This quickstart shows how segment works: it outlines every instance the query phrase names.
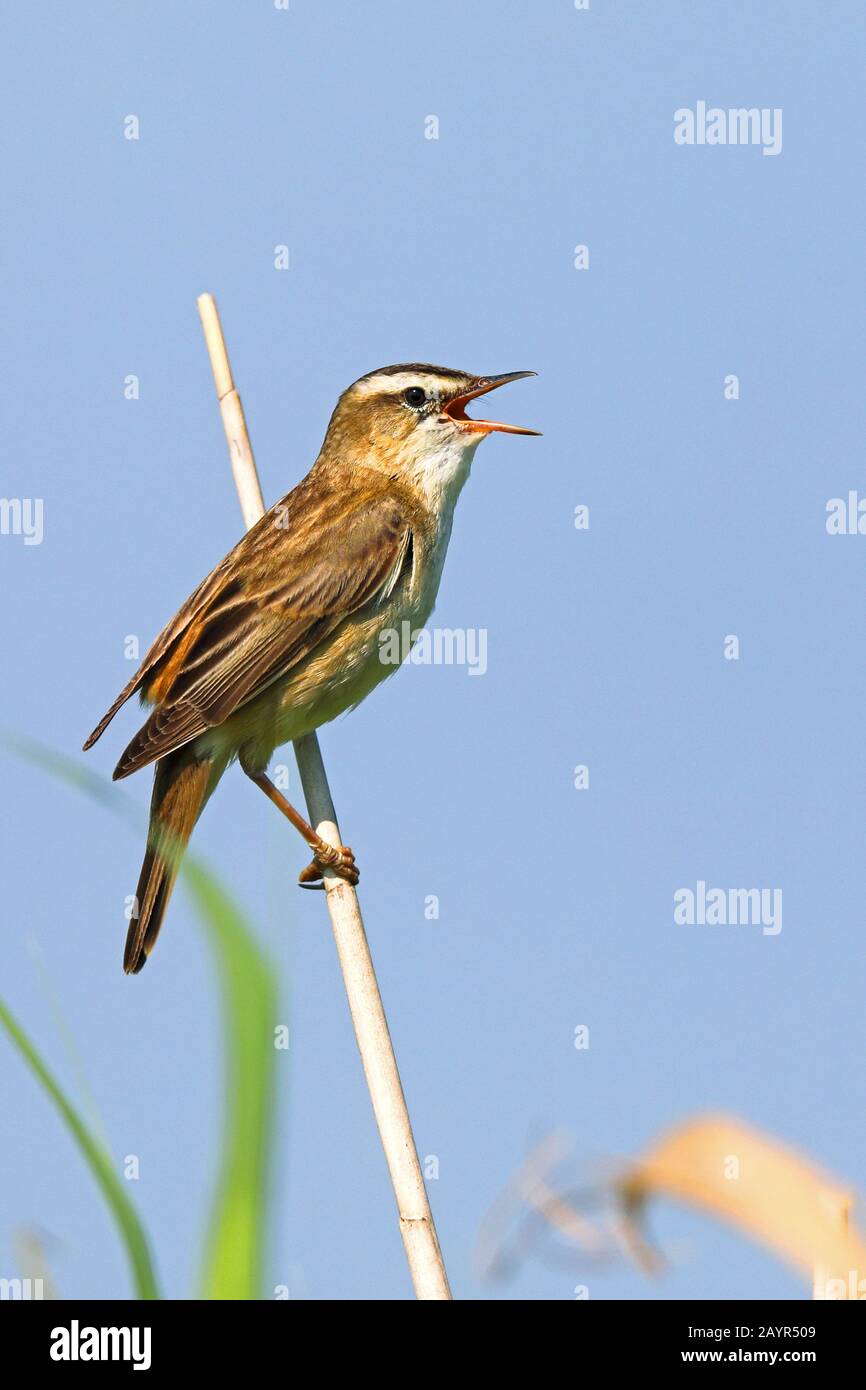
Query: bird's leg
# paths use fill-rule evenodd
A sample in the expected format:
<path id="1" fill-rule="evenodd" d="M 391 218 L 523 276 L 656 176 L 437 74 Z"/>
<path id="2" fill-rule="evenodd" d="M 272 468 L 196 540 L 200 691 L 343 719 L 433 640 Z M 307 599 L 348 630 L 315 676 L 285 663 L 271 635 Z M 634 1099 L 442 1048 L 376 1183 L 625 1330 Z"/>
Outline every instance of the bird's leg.
<path id="1" fill-rule="evenodd" d="M 242 757 L 239 763 L 247 776 L 257 785 L 298 831 L 313 851 L 313 860 L 299 875 L 299 884 L 304 887 L 322 887 L 321 881 L 325 869 L 330 868 L 337 875 L 353 885 L 358 883 L 359 875 L 352 850 L 346 846 L 334 847 L 329 845 L 286 799 L 265 773 L 246 766 Z"/>

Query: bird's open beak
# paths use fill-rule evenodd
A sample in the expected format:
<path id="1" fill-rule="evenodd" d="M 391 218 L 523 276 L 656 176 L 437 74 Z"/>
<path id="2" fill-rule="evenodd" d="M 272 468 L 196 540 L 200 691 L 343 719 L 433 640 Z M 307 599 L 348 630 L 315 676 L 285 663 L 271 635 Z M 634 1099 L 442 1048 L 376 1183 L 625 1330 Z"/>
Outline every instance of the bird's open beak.
<path id="1" fill-rule="evenodd" d="M 535 430 L 508 424 L 485 420 L 471 419 L 465 414 L 465 407 L 467 403 L 505 384 L 522 378 L 537 375 L 531 371 L 518 371 L 500 375 L 478 378 L 472 389 L 450 400 L 444 407 L 444 413 L 457 423 L 465 432 L 486 434 L 495 431 L 523 435 L 537 436 L 541 433 Z"/>

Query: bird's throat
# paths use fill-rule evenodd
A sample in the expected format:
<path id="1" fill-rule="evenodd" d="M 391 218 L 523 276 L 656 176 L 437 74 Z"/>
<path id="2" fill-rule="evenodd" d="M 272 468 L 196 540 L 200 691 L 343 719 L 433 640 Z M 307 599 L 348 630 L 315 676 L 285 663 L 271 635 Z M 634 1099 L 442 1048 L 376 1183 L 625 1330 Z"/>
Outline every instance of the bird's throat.
<path id="1" fill-rule="evenodd" d="M 457 499 L 469 475 L 472 461 L 480 438 L 469 438 L 444 440 L 441 446 L 425 454 L 412 471 L 411 480 L 428 510 L 449 527 Z"/>

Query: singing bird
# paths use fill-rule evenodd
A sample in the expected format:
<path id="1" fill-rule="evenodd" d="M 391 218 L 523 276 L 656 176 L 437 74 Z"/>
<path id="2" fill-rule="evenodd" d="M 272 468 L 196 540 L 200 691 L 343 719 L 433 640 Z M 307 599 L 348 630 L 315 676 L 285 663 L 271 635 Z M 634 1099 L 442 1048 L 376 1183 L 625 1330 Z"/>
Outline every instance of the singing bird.
<path id="1" fill-rule="evenodd" d="M 339 398 L 318 457 L 307 476 L 263 516 L 199 586 L 157 638 L 138 669 L 83 746 L 90 749 L 126 700 L 136 692 L 153 710 L 122 755 L 112 776 L 121 779 L 149 764 L 156 763 L 147 844 L 126 941 L 124 971 L 140 972 L 156 941 L 184 849 L 205 804 L 233 759 L 301 832 L 314 856 L 298 881 L 317 887 L 326 868 L 353 884 L 359 877 L 351 849 L 326 845 L 265 774 L 273 752 L 355 706 L 396 667 L 381 659 L 380 632 L 424 627 L 434 607 L 452 527 L 453 512 L 479 442 L 493 431 L 533 436 L 537 431 L 466 416 L 467 403 L 532 371 L 480 376 L 424 364 L 401 364 L 373 371 L 353 383 Z"/>

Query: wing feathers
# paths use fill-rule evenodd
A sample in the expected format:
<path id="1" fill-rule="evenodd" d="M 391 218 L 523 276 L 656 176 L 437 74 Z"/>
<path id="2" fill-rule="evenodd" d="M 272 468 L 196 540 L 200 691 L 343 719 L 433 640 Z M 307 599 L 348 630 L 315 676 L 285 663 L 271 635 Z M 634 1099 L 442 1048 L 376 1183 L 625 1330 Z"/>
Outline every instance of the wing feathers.
<path id="1" fill-rule="evenodd" d="M 222 586 L 222 573 L 231 558 L 231 554 L 197 588 L 171 621 L 157 637 L 145 656 L 140 667 L 124 688 L 83 745 L 84 752 L 94 745 L 120 708 L 134 693 L 145 685 L 148 676 L 165 665 L 164 659 L 179 647 L 179 640 L 186 631 L 198 611 Z"/>
<path id="2" fill-rule="evenodd" d="M 139 670 L 131 679 L 118 696 L 112 705 L 102 718 L 83 744 L 83 751 L 86 751 L 95 744 L 120 708 L 140 686 L 143 678 L 141 670 Z"/>
<path id="3" fill-rule="evenodd" d="M 323 486 L 321 478 L 314 490 L 307 479 L 253 528 L 196 592 L 154 645 L 140 669 L 87 743 L 93 743 L 121 704 L 140 685 L 157 706 L 123 754 L 113 775 L 118 779 L 163 756 L 220 723 L 290 670 L 348 615 L 392 590 L 411 547 L 411 521 L 404 506 L 377 491 Z"/>

